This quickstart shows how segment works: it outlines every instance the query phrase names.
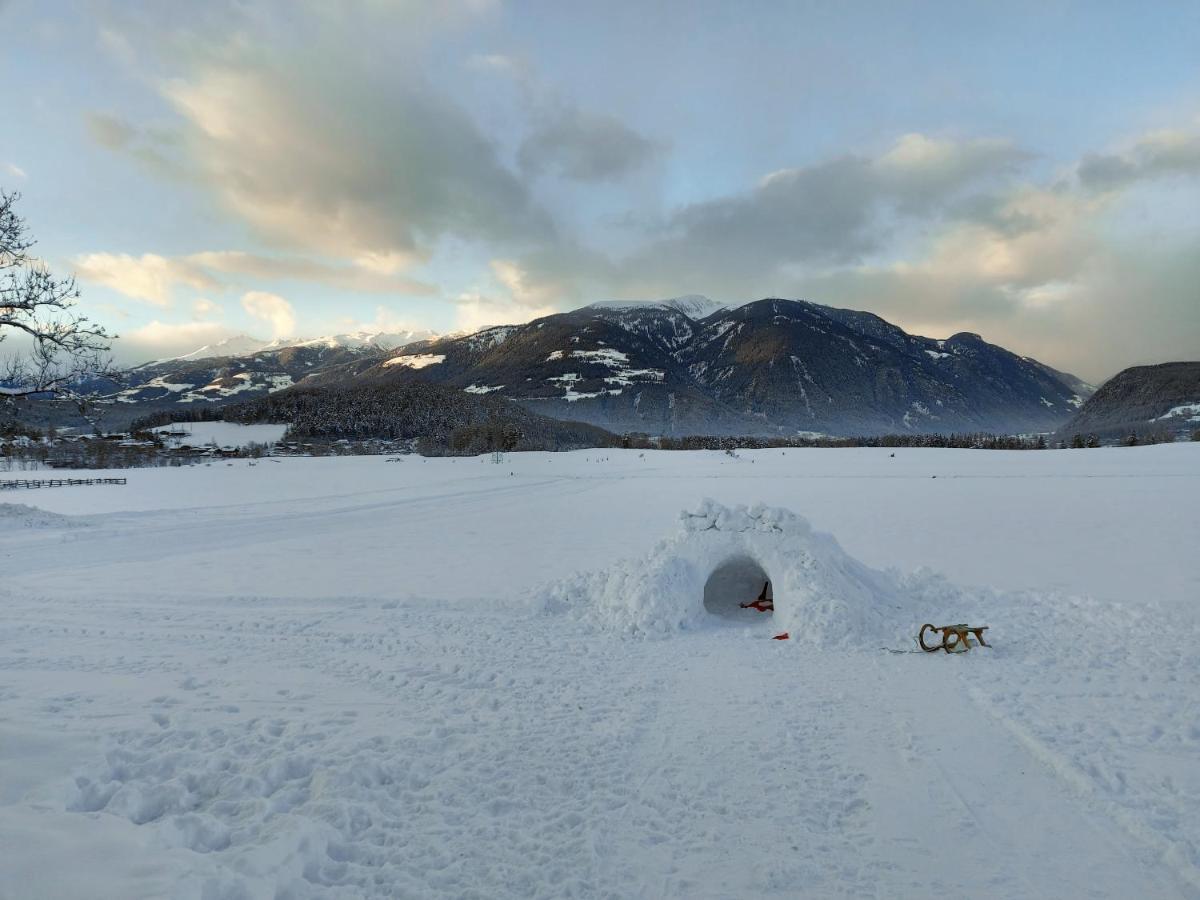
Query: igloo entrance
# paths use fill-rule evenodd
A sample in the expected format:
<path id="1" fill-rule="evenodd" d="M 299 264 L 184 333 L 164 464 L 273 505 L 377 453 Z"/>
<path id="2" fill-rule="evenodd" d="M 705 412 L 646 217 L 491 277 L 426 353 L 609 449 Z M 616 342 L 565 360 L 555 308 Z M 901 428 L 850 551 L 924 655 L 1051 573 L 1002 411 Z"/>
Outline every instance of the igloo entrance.
<path id="1" fill-rule="evenodd" d="M 769 576 L 758 562 L 748 556 L 738 556 L 725 561 L 712 572 L 704 586 L 704 608 L 711 614 L 727 618 L 757 621 L 769 619 L 772 614 L 773 592 Z M 768 601 L 766 611 L 746 606 L 760 600 Z"/>

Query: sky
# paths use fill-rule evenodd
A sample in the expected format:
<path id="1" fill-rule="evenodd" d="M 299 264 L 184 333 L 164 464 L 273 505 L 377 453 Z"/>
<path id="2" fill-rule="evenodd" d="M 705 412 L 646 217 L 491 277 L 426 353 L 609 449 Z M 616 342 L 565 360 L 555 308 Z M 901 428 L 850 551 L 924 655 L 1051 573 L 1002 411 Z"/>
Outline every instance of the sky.
<path id="1" fill-rule="evenodd" d="M 458 331 L 521 321 L 602 299 L 647 300 L 695 293 L 730 302 L 786 296 L 874 312 L 911 331 L 939 338 L 964 330 L 1097 382 L 1130 365 L 1200 357 L 1200 6 L 1197 2 L 713 2 L 702 0 L 572 3 L 507 0 L 161 0 L 0 0 L 0 82 L 7 86 L 0 121 L 0 188 L 21 193 L 20 208 L 48 266 L 79 278 L 82 310 L 120 334 L 113 353 L 127 363 L 183 353 L 236 333 L 271 339 L 364 330 Z"/>

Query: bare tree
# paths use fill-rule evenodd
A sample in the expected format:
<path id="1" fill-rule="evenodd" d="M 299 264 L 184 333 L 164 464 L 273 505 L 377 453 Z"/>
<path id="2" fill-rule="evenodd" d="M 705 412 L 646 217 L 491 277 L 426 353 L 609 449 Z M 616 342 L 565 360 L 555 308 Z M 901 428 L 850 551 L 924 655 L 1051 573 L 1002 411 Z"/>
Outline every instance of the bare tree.
<path id="1" fill-rule="evenodd" d="M 28 235 L 24 221 L 13 209 L 20 194 L 0 191 L 0 371 L 0 400 L 27 397 L 40 394 L 78 400 L 83 398 L 78 387 L 85 379 L 113 374 L 108 352 L 112 335 L 74 310 L 79 294 L 73 277 L 61 278 L 54 276 L 41 261 L 29 253 L 35 242 Z M 6 355 L 2 343 L 15 333 L 23 335 L 26 346 Z"/>

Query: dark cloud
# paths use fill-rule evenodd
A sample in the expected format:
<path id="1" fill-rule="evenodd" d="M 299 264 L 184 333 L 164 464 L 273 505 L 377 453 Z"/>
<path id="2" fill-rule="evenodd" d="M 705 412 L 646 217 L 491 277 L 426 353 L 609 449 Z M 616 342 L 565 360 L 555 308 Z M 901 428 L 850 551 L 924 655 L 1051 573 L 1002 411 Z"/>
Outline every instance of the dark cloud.
<path id="1" fill-rule="evenodd" d="M 180 158 L 179 149 L 180 133 L 176 130 L 160 128 L 147 129 L 138 127 L 121 117 L 105 113 L 92 112 L 85 115 L 85 123 L 89 136 L 99 145 L 111 151 L 124 154 L 157 174 L 178 180 L 187 180 L 192 177 L 192 169 Z"/>
<path id="2" fill-rule="evenodd" d="M 852 155 L 771 174 L 748 192 L 688 206 L 673 214 L 652 240 L 624 268 L 639 282 L 670 291 L 669 282 L 683 272 L 695 283 L 712 285 L 711 290 L 777 286 L 787 269 L 851 264 L 888 247 L 900 222 L 907 227 L 981 214 L 996 215 L 995 203 L 979 192 L 1012 174 L 1029 155 L 1002 141 L 940 141 L 908 134 L 885 154 L 872 158 Z"/>
<path id="3" fill-rule="evenodd" d="M 1077 172 L 1080 181 L 1085 187 L 1104 190 L 1122 186 L 1137 177 L 1137 167 L 1129 161 L 1118 156 L 1105 154 L 1087 154 L 1078 165 Z"/>
<path id="4" fill-rule="evenodd" d="M 1086 154 L 1077 167 L 1077 175 L 1081 185 L 1089 189 L 1100 191 L 1120 189 L 1136 181 L 1167 176 L 1200 174 L 1200 136 L 1181 132 L 1166 131 L 1152 134 L 1139 141 L 1125 154 Z"/>
<path id="5" fill-rule="evenodd" d="M 596 182 L 618 179 L 640 168 L 653 158 L 658 149 L 654 143 L 611 116 L 589 114 L 573 107 L 562 107 L 541 114 L 533 130 L 520 147 L 518 160 L 522 170 L 530 174 L 552 172 L 577 181 Z"/>
<path id="6" fill-rule="evenodd" d="M 129 147 L 139 132 L 126 121 L 116 116 L 100 113 L 89 113 L 86 118 L 86 123 L 89 134 L 96 143 L 110 150 L 123 150 Z"/>

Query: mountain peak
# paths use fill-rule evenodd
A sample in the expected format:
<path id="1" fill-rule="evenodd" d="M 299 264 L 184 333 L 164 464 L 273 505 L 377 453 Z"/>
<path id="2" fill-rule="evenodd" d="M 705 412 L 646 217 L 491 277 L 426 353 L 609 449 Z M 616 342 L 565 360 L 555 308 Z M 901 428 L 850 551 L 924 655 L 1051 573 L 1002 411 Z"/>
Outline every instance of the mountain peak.
<path id="1" fill-rule="evenodd" d="M 690 294 L 662 301 L 662 305 L 672 308 L 694 319 L 702 319 L 720 310 L 727 308 L 727 304 L 712 299 L 702 295 Z"/>
<path id="2" fill-rule="evenodd" d="M 626 301 L 616 300 L 600 301 L 589 304 L 582 308 L 599 311 L 634 311 L 661 308 L 669 309 L 695 319 L 702 319 L 719 310 L 727 308 L 727 304 L 715 301 L 703 295 L 691 294 L 677 297 L 658 300 L 632 300 Z"/>
<path id="3" fill-rule="evenodd" d="M 241 356 L 260 351 L 268 346 L 268 342 L 243 334 L 237 334 L 212 344 L 205 345 L 184 355 L 161 361 L 186 361 L 207 358 Z"/>
<path id="4" fill-rule="evenodd" d="M 308 338 L 277 339 L 263 346 L 266 351 L 291 347 L 323 347 L 331 349 L 362 349 L 374 346 L 384 350 L 391 350 L 401 346 L 419 341 L 436 339 L 440 336 L 436 332 L 425 330 L 410 330 L 397 332 L 379 331 L 358 331 Z"/>

